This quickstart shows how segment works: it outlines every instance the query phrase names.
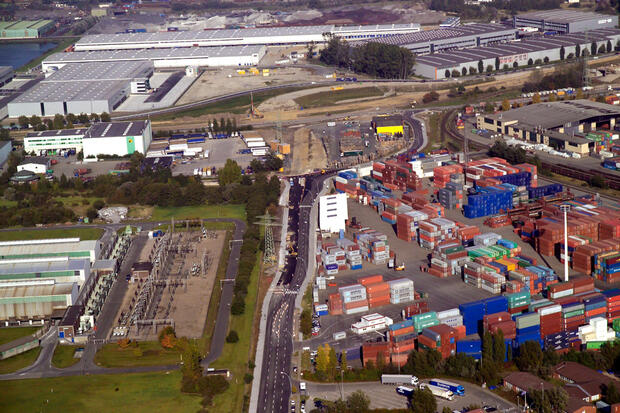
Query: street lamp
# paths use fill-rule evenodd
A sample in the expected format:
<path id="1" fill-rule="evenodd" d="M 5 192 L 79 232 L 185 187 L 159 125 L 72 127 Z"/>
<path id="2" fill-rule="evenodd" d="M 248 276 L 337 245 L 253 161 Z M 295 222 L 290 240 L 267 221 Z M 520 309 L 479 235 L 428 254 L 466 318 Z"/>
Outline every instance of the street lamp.
<path id="1" fill-rule="evenodd" d="M 567 214 L 570 209 L 570 205 L 566 204 L 559 205 L 562 212 L 563 210 L 564 216 L 564 273 L 564 281 L 567 282 L 569 278 L 569 266 L 568 262 L 569 258 L 568 253 L 568 244 L 567 221 Z"/>
<path id="2" fill-rule="evenodd" d="M 284 375 L 288 378 L 290 386 L 291 396 L 292 398 L 292 380 L 290 376 L 290 375 L 283 371 L 280 371 L 280 374 Z"/>

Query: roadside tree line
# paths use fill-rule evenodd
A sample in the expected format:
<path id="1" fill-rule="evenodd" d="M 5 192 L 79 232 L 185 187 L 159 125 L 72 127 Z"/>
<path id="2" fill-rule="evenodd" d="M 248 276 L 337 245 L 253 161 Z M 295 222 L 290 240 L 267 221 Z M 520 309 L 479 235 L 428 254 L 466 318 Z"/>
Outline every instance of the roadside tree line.
<path id="1" fill-rule="evenodd" d="M 77 115 L 70 113 L 65 116 L 57 113 L 52 119 L 48 118 L 43 119 L 36 115 L 29 117 L 23 115 L 18 118 L 18 124 L 23 129 L 31 127 L 36 131 L 66 129 L 72 129 L 77 125 L 88 126 L 92 123 L 101 122 L 110 122 L 111 118 L 109 114 L 104 112 L 100 115 L 94 113 L 89 115 L 85 113 L 82 113 Z"/>

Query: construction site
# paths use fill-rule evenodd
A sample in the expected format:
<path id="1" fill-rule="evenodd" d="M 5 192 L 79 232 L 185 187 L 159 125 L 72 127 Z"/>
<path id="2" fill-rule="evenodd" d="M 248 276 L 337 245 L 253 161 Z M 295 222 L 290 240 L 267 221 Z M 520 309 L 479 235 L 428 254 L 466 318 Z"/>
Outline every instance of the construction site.
<path id="1" fill-rule="evenodd" d="M 202 335 L 212 289 L 214 288 L 217 268 L 225 236 L 225 231 L 212 231 L 199 226 L 191 228 L 188 221 L 186 230 L 177 232 L 152 231 L 140 254 L 139 260 L 133 264 L 130 273 L 124 275 L 129 283 L 127 292 L 118 313 L 117 322 L 113 335 L 117 337 L 124 337 L 134 340 L 155 340 L 160 330 L 168 325 L 174 327 L 177 335 L 190 338 L 196 338 Z"/>

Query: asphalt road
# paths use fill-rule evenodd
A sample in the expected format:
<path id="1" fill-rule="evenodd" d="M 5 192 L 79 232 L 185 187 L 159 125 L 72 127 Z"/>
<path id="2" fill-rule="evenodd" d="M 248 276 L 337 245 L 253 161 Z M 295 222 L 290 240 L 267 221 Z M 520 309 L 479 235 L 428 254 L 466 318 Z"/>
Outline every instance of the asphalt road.
<path id="1" fill-rule="evenodd" d="M 97 344 L 108 337 L 114 324 L 114 318 L 127 288 L 127 283 L 124 277 L 119 276 L 113 284 L 112 290 L 105 303 L 101 315 L 97 321 L 97 330 L 93 338 L 85 347 L 80 361 L 75 365 L 65 369 L 59 369 L 51 366 L 51 360 L 58 341 L 53 327 L 41 340 L 42 351 L 34 364 L 11 374 L 0 375 L 0 380 L 8 380 L 51 377 L 72 376 L 90 374 L 115 374 L 174 370 L 179 368 L 178 364 L 120 368 L 104 368 L 96 365 L 93 360 L 97 350 Z M 216 323 L 214 336 L 208 356 L 203 361 L 203 365 L 207 365 L 221 355 L 227 330 L 234 283 L 238 268 L 242 237 L 246 227 L 245 222 L 236 219 L 217 218 L 204 220 L 212 222 L 235 222 L 235 230 L 230 254 Z M 121 274 L 127 272 L 140 253 L 140 236 L 132 244 L 121 266 Z M 79 227 L 103 228 L 107 231 L 124 228 L 126 224 L 111 224 L 109 225 L 83 225 Z M 167 223 L 167 222 L 144 222 L 140 223 L 143 229 L 149 229 Z M 44 231 L 48 229 L 73 228 L 77 226 L 62 225 L 32 229 Z M 12 229 L 5 229 L 0 231 L 8 231 Z"/>

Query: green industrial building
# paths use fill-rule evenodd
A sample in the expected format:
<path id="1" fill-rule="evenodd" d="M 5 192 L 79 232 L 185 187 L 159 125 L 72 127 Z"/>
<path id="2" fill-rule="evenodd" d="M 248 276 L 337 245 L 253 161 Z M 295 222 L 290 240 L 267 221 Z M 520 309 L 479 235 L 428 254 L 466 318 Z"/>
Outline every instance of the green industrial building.
<path id="1" fill-rule="evenodd" d="M 54 27 L 54 22 L 51 20 L 42 20 L 30 21 L 22 20 L 20 21 L 0 21 L 0 38 L 36 38 L 40 37 L 49 31 Z"/>

